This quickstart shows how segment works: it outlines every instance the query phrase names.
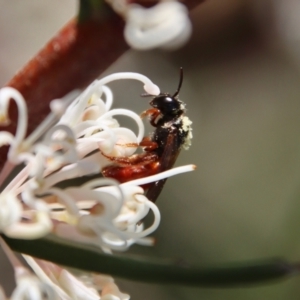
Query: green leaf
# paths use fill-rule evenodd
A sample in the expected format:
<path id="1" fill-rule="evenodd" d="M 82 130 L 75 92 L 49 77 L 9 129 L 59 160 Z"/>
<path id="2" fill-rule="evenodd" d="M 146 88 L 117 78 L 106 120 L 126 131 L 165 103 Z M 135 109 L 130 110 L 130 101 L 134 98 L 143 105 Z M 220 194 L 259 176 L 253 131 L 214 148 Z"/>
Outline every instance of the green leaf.
<path id="1" fill-rule="evenodd" d="M 124 278 L 131 280 L 164 284 L 176 284 L 189 285 L 201 287 L 226 287 L 243 286 L 263 283 L 274 280 L 287 278 L 291 275 L 298 274 L 300 265 L 287 263 L 282 260 L 276 259 L 246 263 L 235 263 L 228 265 L 212 267 L 206 267 L 190 265 L 174 260 L 156 260 L 125 255 L 111 255 L 103 254 L 100 249 L 95 247 L 64 240 L 53 235 L 49 235 L 44 238 L 36 240 L 30 240 L 12 239 L 2 235 L 4 239 L 13 250 L 62 265 L 86 271 L 101 273 Z"/>
<path id="2" fill-rule="evenodd" d="M 101 17 L 102 11 L 103 9 L 104 11 L 104 0 L 79 0 L 79 4 L 78 21 L 80 23 L 82 23 L 87 20 L 94 19 Z"/>

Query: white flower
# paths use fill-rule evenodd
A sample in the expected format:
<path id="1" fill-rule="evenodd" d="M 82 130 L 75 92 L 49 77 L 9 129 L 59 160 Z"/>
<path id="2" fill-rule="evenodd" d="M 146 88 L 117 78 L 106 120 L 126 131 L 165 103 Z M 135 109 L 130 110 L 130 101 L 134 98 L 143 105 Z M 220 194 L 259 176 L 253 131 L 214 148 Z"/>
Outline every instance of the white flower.
<path id="1" fill-rule="evenodd" d="M 93 300 L 104 299 L 128 300 L 130 297 L 126 294 L 120 292 L 112 277 L 99 274 L 91 274 L 79 272 L 75 275 L 64 269 L 50 262 L 37 259 L 24 255 L 25 260 L 29 264 L 36 274 L 39 280 L 51 288 L 60 299 L 65 300 L 71 300 L 75 299 L 80 300 Z"/>
<path id="2" fill-rule="evenodd" d="M 181 173 L 194 170 L 193 165 L 176 168 L 151 176 L 119 184 L 115 179 L 101 178 L 89 180 L 80 186 L 68 186 L 63 188 L 59 185 L 68 179 L 99 174 L 103 168 L 111 163 L 107 156 L 121 157 L 133 155 L 137 147 L 125 147 L 129 144 L 138 145 L 144 137 L 144 126 L 139 116 L 134 112 L 124 109 L 111 109 L 113 101 L 113 94 L 105 84 L 117 79 L 133 79 L 142 81 L 146 92 L 153 95 L 160 94 L 159 88 L 146 77 L 136 73 L 117 73 L 95 81 L 81 94 L 74 92 L 61 99 L 54 100 L 51 104 L 52 112 L 32 134 L 26 138 L 27 118 L 27 111 L 24 99 L 20 93 L 12 88 L 4 88 L 0 90 L 0 120 L 8 121 L 8 105 L 11 98 L 17 103 L 19 118 L 15 136 L 7 132 L 0 132 L 0 145 L 10 144 L 8 155 L 9 167 L 24 163 L 24 167 L 4 189 L 0 195 L 0 231 L 13 238 L 31 239 L 40 238 L 51 232 L 61 237 L 83 243 L 94 244 L 107 253 L 127 250 L 132 244 L 153 245 L 153 239 L 149 236 L 158 228 L 160 221 L 160 213 L 156 205 L 147 199 L 141 186 Z M 96 284 L 90 289 L 80 279 L 69 272 L 50 263 L 38 261 L 26 256 L 27 261 L 40 279 L 36 277 L 22 267 L 16 278 L 18 284 L 11 299 L 43 299 L 43 293 L 53 293 L 60 299 L 100 299 L 99 290 L 103 300 L 122 300 L 129 299 L 128 295 L 122 294 L 111 279 Z M 138 134 L 121 126 L 115 118 L 119 114 L 133 119 L 138 124 Z M 153 224 L 145 228 L 142 221 L 150 211 L 154 217 Z M 0 177 L 5 178 L 6 167 Z"/>
<path id="3" fill-rule="evenodd" d="M 3 121 L 8 119 L 8 106 L 10 99 L 15 101 L 19 109 L 19 119 L 15 138 L 9 132 L 0 132 L 0 144 L 11 144 L 7 159 L 12 164 L 25 163 L 25 167 L 15 177 L 0 195 L 0 230 L 10 237 L 31 238 L 41 237 L 51 232 L 63 237 L 97 245 L 107 252 L 114 250 L 125 250 L 134 243 L 148 245 L 152 243 L 152 239 L 147 237 L 159 226 L 160 216 L 158 208 L 144 196 L 144 191 L 140 186 L 175 174 L 192 170 L 194 166 L 188 166 L 120 185 L 115 180 L 103 178 L 89 181 L 80 186 L 74 186 L 62 189 L 56 186 L 65 180 L 88 175 L 99 174 L 104 167 L 111 163 L 106 156 L 122 157 L 132 155 L 137 147 L 125 147 L 126 144 L 138 145 L 144 137 L 144 125 L 138 114 L 125 109 L 111 109 L 113 101 L 113 94 L 106 84 L 112 81 L 122 79 L 133 79 L 143 82 L 145 91 L 153 95 L 158 95 L 161 91 L 148 78 L 140 74 L 127 72 L 113 74 L 99 80 L 95 80 L 85 91 L 75 98 L 73 92 L 62 99 L 55 99 L 51 104 L 52 114 L 26 139 L 27 111 L 24 99 L 20 93 L 12 88 L 4 88 L 0 90 L 0 113 Z M 119 115 L 124 115 L 134 120 L 138 127 L 137 135 L 130 129 L 121 127 L 115 117 Z M 146 229 L 141 222 L 150 211 L 154 214 L 154 223 Z"/>
<path id="4" fill-rule="evenodd" d="M 58 299 L 58 298 L 51 286 L 45 282 L 42 281 L 36 276 L 26 267 L 24 266 L 1 238 L 0 239 L 0 243 L 4 252 L 9 260 L 13 268 L 16 282 L 16 287 L 13 292 L 10 298 L 12 300 L 28 300 L 26 299 L 35 300 L 46 300 L 44 299 L 53 300 Z M 0 286 L 0 299 L 6 299 L 6 297 Z"/>
<path id="5" fill-rule="evenodd" d="M 10 262 L 14 270 L 16 286 L 10 298 L 12 300 L 75 300 L 126 300 L 130 299 L 129 295 L 120 292 L 112 277 L 104 275 L 79 272 L 75 275 L 64 269 L 50 262 L 45 261 L 33 258 L 23 254 L 24 258 L 35 274 L 35 275 L 26 267 L 22 264 L 1 238 L 0 243 Z M 7 299 L 0 285 L 0 300 Z"/>

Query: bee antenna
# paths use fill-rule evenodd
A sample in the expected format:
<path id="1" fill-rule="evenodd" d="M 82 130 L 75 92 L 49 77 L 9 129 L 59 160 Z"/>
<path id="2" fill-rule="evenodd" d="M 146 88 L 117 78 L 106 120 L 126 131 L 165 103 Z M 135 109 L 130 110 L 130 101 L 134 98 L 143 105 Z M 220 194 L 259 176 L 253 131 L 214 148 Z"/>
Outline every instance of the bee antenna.
<path id="1" fill-rule="evenodd" d="M 180 67 L 180 77 L 179 84 L 177 90 L 173 96 L 172 96 L 173 98 L 177 96 L 178 96 L 179 93 L 182 85 L 183 79 L 183 69 L 184 68 Z"/>

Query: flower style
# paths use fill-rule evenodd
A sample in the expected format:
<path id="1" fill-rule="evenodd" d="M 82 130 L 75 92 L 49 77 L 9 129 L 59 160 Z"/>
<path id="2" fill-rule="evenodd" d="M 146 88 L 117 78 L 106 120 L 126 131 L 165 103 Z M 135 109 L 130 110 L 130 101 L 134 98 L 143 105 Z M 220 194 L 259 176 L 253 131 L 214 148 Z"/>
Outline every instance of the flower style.
<path id="1" fill-rule="evenodd" d="M 144 89 L 148 94 L 159 95 L 160 89 L 146 77 L 136 73 L 117 73 L 95 81 L 81 94 L 75 91 L 60 99 L 52 100 L 50 107 L 52 112 L 31 135 L 26 138 L 27 122 L 27 108 L 22 95 L 15 89 L 7 87 L 0 90 L 0 118 L 3 124 L 8 124 L 8 109 L 11 99 L 17 103 L 19 119 L 15 136 L 8 132 L 0 131 L 0 145 L 9 144 L 8 164 L 11 168 L 22 163 L 24 167 L 3 190 L 0 196 L 0 231 L 9 237 L 27 239 L 40 238 L 51 232 L 61 237 L 99 246 L 105 252 L 124 251 L 133 244 L 152 245 L 154 240 L 149 236 L 160 224 L 160 214 L 156 205 L 147 199 L 141 186 L 181 173 L 193 170 L 194 166 L 190 165 L 172 169 L 158 174 L 120 184 L 115 179 L 95 177 L 103 168 L 111 163 L 106 156 L 124 157 L 132 155 L 138 147 L 129 147 L 125 145 L 138 145 L 144 137 L 144 126 L 139 115 L 126 109 L 111 109 L 113 101 L 113 94 L 106 84 L 114 80 L 123 79 L 135 79 L 144 83 Z M 75 285 L 86 289 L 84 284 L 70 273 L 46 263 L 27 257 L 25 258 L 42 281 L 53 287 L 55 282 L 63 279 L 68 283 L 64 288 L 64 293 L 70 294 Z M 121 293 L 110 278 L 104 285 L 97 285 L 97 289 L 90 293 L 97 293 L 88 299 L 99 299 L 98 290 L 102 290 L 102 299 L 129 299 Z M 114 117 L 118 115 L 130 117 L 138 124 L 138 134 L 127 128 L 121 127 Z M 88 179 L 80 186 L 68 185 L 61 187 L 66 180 L 84 176 Z M 153 224 L 146 229 L 142 223 L 143 219 L 151 210 L 154 216 Z M 74 299 L 63 295 L 54 288 L 56 294 L 62 299 Z M 112 297 L 104 295 L 110 295 L 110 291 L 115 291 Z M 57 278 L 50 284 L 48 279 Z M 90 181 L 88 176 L 94 176 Z M 5 167 L 3 172 L 8 172 Z M 0 177 L 5 178 L 4 173 Z"/>
<path id="2" fill-rule="evenodd" d="M 150 8 L 145 8 L 137 4 L 131 4 L 126 0 L 106 0 L 118 14 L 119 14 L 126 20 L 126 24 L 124 32 L 124 37 L 126 41 L 132 48 L 140 50 L 147 50 L 157 48 L 162 48 L 172 50 L 179 48 L 185 44 L 191 36 L 192 26 L 188 16 L 188 10 L 185 5 L 175 0 L 167 1 L 160 1 L 154 6 Z"/>

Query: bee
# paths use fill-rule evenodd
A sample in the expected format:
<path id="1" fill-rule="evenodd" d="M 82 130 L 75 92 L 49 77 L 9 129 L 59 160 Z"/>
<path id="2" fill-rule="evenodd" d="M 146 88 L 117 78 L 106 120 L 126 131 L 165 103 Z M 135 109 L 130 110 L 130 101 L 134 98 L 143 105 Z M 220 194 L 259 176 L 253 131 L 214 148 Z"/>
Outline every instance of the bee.
<path id="1" fill-rule="evenodd" d="M 156 96 L 144 94 L 142 96 L 154 98 L 150 101 L 151 108 L 145 111 L 141 114 L 141 118 L 148 117 L 151 125 L 155 128 L 154 132 L 149 136 L 144 138 L 139 145 L 143 148 L 144 152 L 140 154 L 136 154 L 129 157 L 113 157 L 104 155 L 115 164 L 105 167 L 102 171 L 103 176 L 114 178 L 121 183 L 140 178 L 156 174 L 172 168 L 182 148 L 188 149 L 191 144 L 192 134 L 191 122 L 187 116 L 185 116 L 186 108 L 186 104 L 178 98 L 183 81 L 183 69 L 180 67 L 180 80 L 176 92 L 172 95 L 168 93 L 161 93 Z M 160 194 L 167 179 L 163 179 L 143 187 L 146 189 L 146 197 L 151 201 L 155 202 Z"/>

